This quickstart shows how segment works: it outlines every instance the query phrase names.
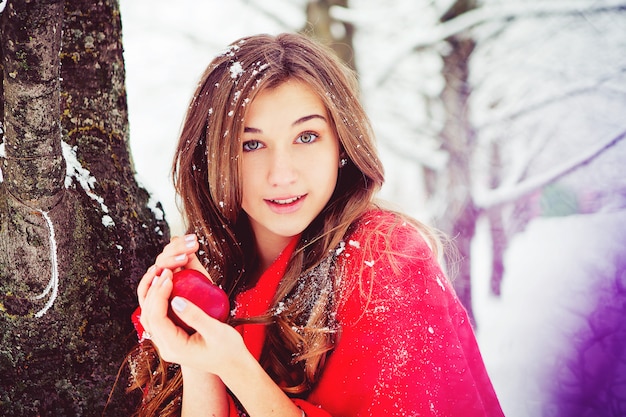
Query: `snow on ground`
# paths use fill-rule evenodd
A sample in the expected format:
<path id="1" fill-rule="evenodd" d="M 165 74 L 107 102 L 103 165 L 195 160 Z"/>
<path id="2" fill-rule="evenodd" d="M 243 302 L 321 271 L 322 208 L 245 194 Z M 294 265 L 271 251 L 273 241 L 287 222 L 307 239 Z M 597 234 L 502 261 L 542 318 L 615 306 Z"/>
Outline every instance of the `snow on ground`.
<path id="1" fill-rule="evenodd" d="M 553 412 L 565 406 L 559 399 L 562 381 L 558 376 L 565 364 L 575 362 L 578 352 L 574 342 L 588 325 L 587 320 L 598 306 L 598 298 L 605 294 L 603 302 L 612 303 L 617 307 L 624 305 L 624 297 L 610 288 L 612 284 L 611 278 L 617 276 L 617 282 L 626 287 L 626 237 L 624 233 L 626 222 L 626 211 L 619 211 L 554 218 L 539 218 L 530 223 L 527 230 L 514 238 L 505 257 L 506 273 L 500 299 L 488 295 L 488 263 L 475 265 L 473 272 L 474 308 L 480 326 L 478 333 L 481 350 L 506 415 L 510 417 L 530 417 L 560 415 Z M 476 251 L 485 251 L 489 243 L 483 229 L 473 246 Z M 476 261 L 488 261 L 487 257 L 477 256 Z M 571 372 L 583 372 L 580 368 L 574 367 Z"/>

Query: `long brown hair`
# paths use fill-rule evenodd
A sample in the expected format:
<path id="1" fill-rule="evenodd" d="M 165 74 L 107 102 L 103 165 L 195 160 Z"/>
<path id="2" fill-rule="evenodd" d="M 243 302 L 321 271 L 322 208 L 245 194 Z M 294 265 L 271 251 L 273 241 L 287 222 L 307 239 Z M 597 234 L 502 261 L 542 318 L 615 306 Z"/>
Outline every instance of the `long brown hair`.
<path id="1" fill-rule="evenodd" d="M 373 196 L 383 183 L 383 169 L 375 148 L 369 121 L 359 101 L 356 77 L 330 50 L 300 34 L 281 34 L 276 36 L 262 35 L 247 37 L 234 42 L 210 63 L 199 83 L 188 109 L 181 133 L 173 168 L 176 189 L 180 197 L 189 232 L 197 233 L 200 243 L 199 256 L 212 277 L 224 288 L 232 299 L 243 289 L 255 284 L 249 280 L 256 258 L 248 219 L 241 207 L 241 164 L 243 123 L 248 106 L 260 91 L 277 86 L 291 78 L 305 83 L 322 98 L 340 143 L 342 156 L 349 161 L 340 171 L 335 190 L 326 207 L 303 233 L 273 301 L 274 308 L 265 316 L 249 319 L 267 325 L 267 337 L 261 363 L 270 376 L 291 396 L 305 396 L 317 381 L 326 357 L 333 347 L 335 329 L 332 319 L 334 284 L 333 252 L 354 224 L 372 205 Z M 137 415 L 170 415 L 180 403 L 181 371 L 162 362 L 150 342 L 145 342 L 128 356 L 131 367 L 131 389 L 141 388 L 144 392 L 144 401 Z"/>

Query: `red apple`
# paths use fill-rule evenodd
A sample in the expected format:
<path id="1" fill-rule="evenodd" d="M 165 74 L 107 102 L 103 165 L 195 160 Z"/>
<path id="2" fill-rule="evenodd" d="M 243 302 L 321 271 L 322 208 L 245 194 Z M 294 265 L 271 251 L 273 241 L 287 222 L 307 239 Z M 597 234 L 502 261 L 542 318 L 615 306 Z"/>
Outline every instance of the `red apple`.
<path id="1" fill-rule="evenodd" d="M 172 280 L 173 287 L 170 299 L 176 296 L 183 297 L 199 307 L 205 312 L 212 317 L 223 322 L 227 320 L 230 310 L 230 305 L 228 297 L 224 291 L 219 287 L 211 282 L 204 274 L 192 269 L 184 269 L 175 273 Z M 175 324 L 191 334 L 195 332 L 195 330 L 182 321 L 170 306 L 168 311 L 168 315 Z"/>

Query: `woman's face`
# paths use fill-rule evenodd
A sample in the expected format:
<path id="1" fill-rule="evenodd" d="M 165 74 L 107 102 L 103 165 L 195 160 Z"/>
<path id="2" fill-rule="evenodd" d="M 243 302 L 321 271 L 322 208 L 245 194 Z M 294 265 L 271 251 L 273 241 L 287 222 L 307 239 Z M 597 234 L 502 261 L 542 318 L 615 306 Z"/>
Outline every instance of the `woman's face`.
<path id="1" fill-rule="evenodd" d="M 281 250 L 290 238 L 302 232 L 321 211 L 330 199 L 337 181 L 339 161 L 339 143 L 322 100 L 304 83 L 296 80 L 290 80 L 274 88 L 261 91 L 251 103 L 244 121 L 242 171 L 242 207 L 249 217 L 258 247 L 281 245 Z"/>

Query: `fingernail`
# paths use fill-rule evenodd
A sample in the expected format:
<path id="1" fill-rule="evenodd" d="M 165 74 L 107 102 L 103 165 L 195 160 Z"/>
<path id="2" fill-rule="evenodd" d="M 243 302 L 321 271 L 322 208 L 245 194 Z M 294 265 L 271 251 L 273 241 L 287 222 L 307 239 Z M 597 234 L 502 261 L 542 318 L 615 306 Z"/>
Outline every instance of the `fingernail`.
<path id="1" fill-rule="evenodd" d="M 183 299 L 177 296 L 172 299 L 171 304 L 174 310 L 181 312 L 186 308 L 187 302 Z"/>
<path id="2" fill-rule="evenodd" d="M 194 235 L 189 235 L 185 236 L 185 246 L 188 248 L 193 248 L 196 243 L 196 236 Z"/>
<path id="3" fill-rule="evenodd" d="M 151 286 L 155 284 L 158 281 L 159 277 L 160 276 L 155 276 L 152 281 L 151 284 Z"/>
<path id="4" fill-rule="evenodd" d="M 168 280 L 171 280 L 169 279 L 171 278 L 167 277 L 162 281 L 161 286 L 164 286 Z"/>
<path id="5" fill-rule="evenodd" d="M 186 254 L 181 254 L 179 255 L 174 258 L 176 262 L 177 261 L 184 261 L 186 258 Z"/>

